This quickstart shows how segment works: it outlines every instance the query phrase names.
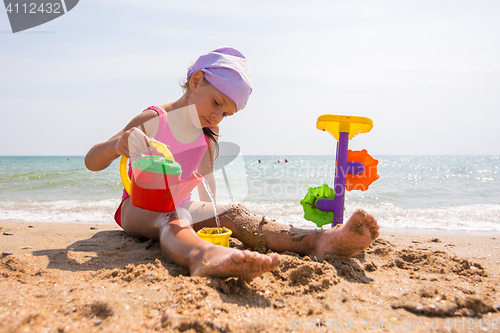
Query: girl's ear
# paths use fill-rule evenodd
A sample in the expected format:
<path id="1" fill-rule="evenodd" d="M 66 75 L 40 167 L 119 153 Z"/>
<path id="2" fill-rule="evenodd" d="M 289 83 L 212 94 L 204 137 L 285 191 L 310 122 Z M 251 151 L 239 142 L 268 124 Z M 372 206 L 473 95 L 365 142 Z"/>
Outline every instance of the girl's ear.
<path id="1" fill-rule="evenodd" d="M 193 91 L 199 86 L 203 83 L 204 77 L 204 73 L 201 71 L 195 71 L 197 72 L 193 73 L 190 79 L 189 84 L 191 91 Z"/>

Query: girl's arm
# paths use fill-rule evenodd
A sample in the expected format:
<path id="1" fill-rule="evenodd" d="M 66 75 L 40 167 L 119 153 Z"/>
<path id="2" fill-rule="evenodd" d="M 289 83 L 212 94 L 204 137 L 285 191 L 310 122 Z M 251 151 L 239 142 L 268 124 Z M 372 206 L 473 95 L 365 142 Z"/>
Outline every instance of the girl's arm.
<path id="1" fill-rule="evenodd" d="M 210 142 L 210 145 L 204 155 L 198 167 L 198 171 L 206 180 L 208 184 L 215 199 L 216 197 L 216 183 L 213 171 L 213 161 L 211 156 L 214 156 L 215 147 L 213 142 Z M 211 200 L 208 194 L 205 189 L 203 184 L 198 184 L 198 192 L 200 201 L 210 202 Z M 219 128 L 217 124 L 211 128 L 217 135 L 219 132 Z M 210 154 L 209 149 L 211 152 Z"/>
<path id="2" fill-rule="evenodd" d="M 146 135 L 136 129 L 141 127 L 145 122 L 156 117 L 157 113 L 153 110 L 147 110 L 134 118 L 119 132 L 105 142 L 94 145 L 85 156 L 85 164 L 88 169 L 92 171 L 99 171 L 106 168 L 117 158 L 122 155 L 130 157 L 129 149 L 142 149 L 141 145 L 145 145 L 145 140 L 141 140 L 141 138 L 147 139 Z M 135 147 L 129 147 L 129 138 L 131 142 L 135 143 Z"/>

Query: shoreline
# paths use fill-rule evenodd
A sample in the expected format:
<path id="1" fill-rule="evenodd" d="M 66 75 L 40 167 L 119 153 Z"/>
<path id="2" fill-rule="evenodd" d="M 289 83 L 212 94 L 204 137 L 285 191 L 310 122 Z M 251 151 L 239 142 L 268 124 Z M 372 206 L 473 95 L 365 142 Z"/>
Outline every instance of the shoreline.
<path id="1" fill-rule="evenodd" d="M 403 228 L 380 228 L 380 231 L 386 233 L 396 233 L 401 234 L 405 233 L 416 234 L 428 234 L 451 235 L 459 235 L 486 236 L 495 235 L 500 237 L 500 231 L 489 231 L 477 230 L 479 231 L 471 230 L 447 229 L 425 229 Z"/>
<path id="2" fill-rule="evenodd" d="M 500 237 L 500 231 L 492 230 L 473 230 L 451 229 L 443 229 L 421 228 L 401 228 L 381 227 L 379 231 L 386 233 L 396 233 L 400 234 L 404 233 L 419 234 L 429 234 L 452 235 L 463 235 L 486 236 L 495 235 Z M 53 221 L 35 222 L 31 222 L 12 220 L 0 220 L 0 224 L 20 223 L 28 225 L 31 224 L 70 224 L 81 225 L 110 226 L 117 225 L 115 221 L 110 222 L 94 221 Z M 316 229 L 316 227 L 309 227 L 303 229 Z"/>
<path id="3" fill-rule="evenodd" d="M 382 332 L 389 325 L 401 323 L 421 323 L 411 332 L 428 332 L 431 324 L 438 323 L 437 332 L 450 332 L 444 328 L 447 319 L 449 324 L 474 323 L 473 330 L 466 330 L 456 327 L 450 331 L 480 331 L 475 325 L 496 322 L 500 331 L 500 236 L 490 235 L 451 234 L 447 233 L 383 230 L 380 237 L 366 250 L 351 258 L 332 256 L 322 261 L 288 252 L 280 254 L 282 262 L 279 268 L 249 282 L 233 278 L 226 279 L 190 277 L 187 269 L 178 266 L 162 255 L 158 242 L 137 240 L 125 234 L 118 225 L 107 224 L 0 222 L 0 253 L 8 252 L 0 256 L 0 331 L 114 332 L 118 329 L 125 332 L 180 331 L 190 329 L 199 332 L 309 331 L 318 320 L 324 324 L 316 330 L 323 332 L 337 332 L 339 323 L 354 323 L 356 331 Z M 231 239 L 231 247 L 246 248 L 238 240 Z M 363 327 L 362 323 L 375 323 L 379 326 Z"/>

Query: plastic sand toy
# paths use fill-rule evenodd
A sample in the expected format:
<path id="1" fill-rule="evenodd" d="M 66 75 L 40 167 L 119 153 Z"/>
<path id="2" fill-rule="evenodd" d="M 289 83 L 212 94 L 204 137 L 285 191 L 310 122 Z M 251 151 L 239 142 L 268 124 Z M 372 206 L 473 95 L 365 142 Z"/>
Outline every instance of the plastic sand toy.
<path id="1" fill-rule="evenodd" d="M 207 228 L 207 227 L 202 229 L 197 232 L 198 236 L 204 240 L 216 245 L 224 246 L 225 247 L 229 247 L 229 238 L 232 233 L 230 229 L 224 228 L 223 227 L 217 228 Z"/>
<path id="2" fill-rule="evenodd" d="M 132 179 L 129 178 L 127 171 L 127 157 L 122 156 L 120 163 L 120 174 L 125 189 L 130 196 L 132 205 L 147 210 L 159 212 L 172 212 L 175 208 L 175 203 L 179 202 L 197 186 L 203 179 L 199 173 L 195 172 L 185 181 L 180 180 L 180 176 L 182 172 L 180 164 L 176 162 L 167 147 L 163 143 L 150 139 L 151 146 L 165 156 L 142 155 L 132 159 Z"/>
<path id="3" fill-rule="evenodd" d="M 310 187 L 305 197 L 301 202 L 305 213 L 304 218 L 313 222 L 319 227 L 332 222 L 332 227 L 343 222 L 345 191 L 357 190 L 366 191 L 371 183 L 378 179 L 377 169 L 378 161 L 370 156 L 366 150 L 358 151 L 354 151 L 348 150 L 348 141 L 358 134 L 369 132 L 373 127 L 373 123 L 371 119 L 364 117 L 336 115 L 321 115 L 317 121 L 317 128 L 324 131 L 328 131 L 337 141 L 336 162 L 334 185 L 334 189 L 329 188 L 327 184 L 314 188 Z"/>

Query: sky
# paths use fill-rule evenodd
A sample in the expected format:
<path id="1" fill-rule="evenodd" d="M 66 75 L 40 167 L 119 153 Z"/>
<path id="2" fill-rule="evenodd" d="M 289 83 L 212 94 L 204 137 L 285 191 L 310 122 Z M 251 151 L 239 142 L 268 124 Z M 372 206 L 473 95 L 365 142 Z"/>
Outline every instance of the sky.
<path id="1" fill-rule="evenodd" d="M 83 0 L 68 13 L 52 21 L 26 31 L 13 34 L 5 11 L 0 8 L 0 155 L 84 155 L 94 144 L 105 141 L 120 130 L 147 106 L 173 102 L 183 94 L 179 85 L 185 78 L 187 67 L 201 55 L 221 46 L 232 46 L 244 54 L 250 64 L 253 92 L 245 109 L 220 123 L 220 140 L 239 144 L 244 155 L 335 155 L 336 140 L 326 132 L 316 129 L 316 119 L 323 114 L 355 115 L 371 118 L 374 124 L 373 131 L 355 136 L 348 144 L 351 149 L 367 149 L 371 155 L 500 155 L 500 0 L 466 1 L 457 0 L 331 1 L 253 1 Z"/>

